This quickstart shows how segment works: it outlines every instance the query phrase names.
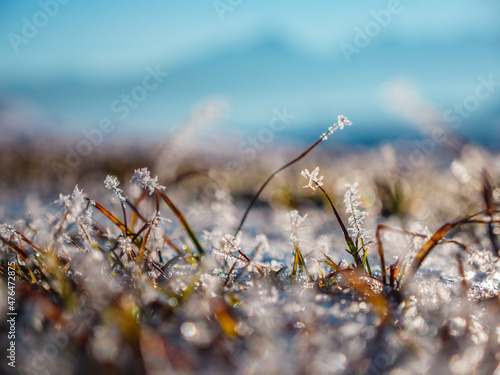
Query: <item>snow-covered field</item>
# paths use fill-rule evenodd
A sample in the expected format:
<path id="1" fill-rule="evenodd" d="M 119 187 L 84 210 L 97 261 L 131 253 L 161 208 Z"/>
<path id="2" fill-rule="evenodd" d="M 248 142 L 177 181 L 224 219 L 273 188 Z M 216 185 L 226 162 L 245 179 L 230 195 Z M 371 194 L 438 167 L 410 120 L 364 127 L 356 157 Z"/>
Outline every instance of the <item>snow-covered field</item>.
<path id="1" fill-rule="evenodd" d="M 334 156 L 314 151 L 276 176 L 263 192 L 238 234 L 236 230 L 251 197 L 270 174 L 303 150 L 267 151 L 232 177 L 218 164 L 195 174 L 176 172 L 170 178 L 162 177 L 161 160 L 152 168 L 131 170 L 126 181 L 110 175 L 89 194 L 77 186 L 71 195 L 61 195 L 54 203 L 46 204 L 30 196 L 25 212 L 0 227 L 1 268 L 0 315 L 16 312 L 14 326 L 2 319 L 2 373 L 43 374 L 87 374 L 91 373 L 152 374 L 500 374 L 500 274 L 499 251 L 500 155 L 466 143 L 455 149 L 452 163 L 440 163 L 438 153 L 403 170 L 400 160 L 407 156 L 391 146 Z M 12 347 L 14 341 L 15 369 L 5 359 Z M 3 339 L 14 332 L 14 340 Z"/>

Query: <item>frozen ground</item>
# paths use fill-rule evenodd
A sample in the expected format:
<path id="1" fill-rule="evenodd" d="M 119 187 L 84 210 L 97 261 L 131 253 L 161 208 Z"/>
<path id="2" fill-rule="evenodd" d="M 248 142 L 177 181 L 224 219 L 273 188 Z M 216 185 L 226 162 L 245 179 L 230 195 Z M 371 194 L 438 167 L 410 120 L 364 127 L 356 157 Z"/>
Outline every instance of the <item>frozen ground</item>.
<path id="1" fill-rule="evenodd" d="M 54 374 L 122 373 L 127 374 L 392 374 L 499 374 L 500 353 L 500 264 L 498 260 L 500 156 L 470 145 L 463 146 L 451 164 L 432 163 L 432 157 L 404 172 L 399 162 L 404 156 L 390 147 L 333 157 L 318 151 L 286 170 L 267 187 L 237 238 L 232 237 L 251 195 L 271 172 L 288 160 L 295 151 L 271 152 L 245 166 L 240 174 L 228 178 L 222 162 L 205 170 L 206 162 L 195 167 L 204 172 L 175 179 L 193 165 L 170 165 L 173 176 L 166 176 L 160 160 L 151 169 L 152 175 L 130 171 L 119 186 L 113 177 L 82 191 L 78 188 L 49 205 L 31 196 L 25 205 L 18 203 L 17 218 L 4 216 L 5 224 L 0 228 L 2 254 L 0 299 L 7 302 L 10 290 L 15 290 L 15 305 L 1 303 L 0 311 L 4 317 L 12 305 L 17 313 L 15 329 L 16 368 L 9 367 L 4 355 L 1 373 Z M 326 197 L 320 191 L 302 188 L 309 182 L 300 175 L 302 168 L 312 170 L 319 165 L 322 183 L 363 257 L 366 248 L 367 260 L 357 264 Z M 359 206 L 352 207 L 365 230 L 356 227 L 344 202 L 347 186 L 358 182 Z M 444 236 L 430 238 L 444 223 L 453 223 L 486 209 L 490 210 L 446 230 Z M 387 277 L 383 277 L 378 248 L 383 245 Z M 15 289 L 8 289 L 8 270 L 16 274 Z M 433 241 L 432 248 L 419 267 L 414 266 Z M 1 336 L 6 337 L 9 327 L 3 319 Z M 2 353 L 7 353 L 6 340 L 1 340 Z M 385 225 L 377 242 L 376 228 Z M 361 248 L 358 233 L 366 240 Z"/>

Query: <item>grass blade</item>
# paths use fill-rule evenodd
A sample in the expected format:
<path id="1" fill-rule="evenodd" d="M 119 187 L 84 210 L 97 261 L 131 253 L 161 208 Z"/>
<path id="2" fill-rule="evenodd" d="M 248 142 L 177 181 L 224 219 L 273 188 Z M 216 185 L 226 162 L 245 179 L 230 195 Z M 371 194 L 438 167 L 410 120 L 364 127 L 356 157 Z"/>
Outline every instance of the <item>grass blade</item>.
<path id="1" fill-rule="evenodd" d="M 204 255 L 205 251 L 199 242 L 195 234 L 186 220 L 184 216 L 171 200 L 168 197 L 163 191 L 159 191 L 160 196 L 167 205 L 172 211 L 175 215 L 186 232 L 191 239 L 198 251 L 200 255 Z"/>

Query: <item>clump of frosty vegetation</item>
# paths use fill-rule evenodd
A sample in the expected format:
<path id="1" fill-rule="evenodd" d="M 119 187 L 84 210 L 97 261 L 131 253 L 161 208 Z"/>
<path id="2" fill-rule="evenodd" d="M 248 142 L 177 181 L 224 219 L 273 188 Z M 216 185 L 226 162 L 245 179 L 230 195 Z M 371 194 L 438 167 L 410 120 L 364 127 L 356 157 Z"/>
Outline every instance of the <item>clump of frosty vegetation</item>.
<path id="1" fill-rule="evenodd" d="M 422 169 L 409 178 L 398 171 L 394 149 L 384 148 L 380 160 L 391 158 L 389 170 L 371 155 L 359 156 L 360 164 L 340 162 L 333 169 L 329 159 L 322 169 L 296 171 L 288 185 L 310 194 L 282 207 L 255 205 L 260 194 L 280 172 L 298 162 L 334 132 L 352 123 L 341 115 L 338 120 L 314 145 L 271 175 L 250 202 L 237 202 L 227 189 L 217 189 L 211 202 L 204 206 L 194 198 L 176 199 L 174 185 L 152 176 L 148 168 L 136 169 L 129 185 L 123 187 L 115 176 L 107 176 L 103 184 L 114 196 L 105 203 L 88 196 L 76 186 L 71 195 L 63 195 L 46 210 L 35 210 L 27 219 L 0 226 L 1 272 L 5 276 L 11 263 L 16 274 L 17 328 L 18 367 L 23 374 L 63 374 L 101 372 L 153 374 L 311 373 L 324 374 L 381 374 L 493 373 L 498 370 L 500 265 L 498 259 L 500 157 L 467 146 L 447 170 Z M 7 300 L 6 278 L 0 278 L 2 299 Z M 238 226 L 234 213 L 243 212 Z M 0 311 L 5 316 L 8 305 L 1 304 Z M 306 191 L 300 174 L 307 179 Z"/>

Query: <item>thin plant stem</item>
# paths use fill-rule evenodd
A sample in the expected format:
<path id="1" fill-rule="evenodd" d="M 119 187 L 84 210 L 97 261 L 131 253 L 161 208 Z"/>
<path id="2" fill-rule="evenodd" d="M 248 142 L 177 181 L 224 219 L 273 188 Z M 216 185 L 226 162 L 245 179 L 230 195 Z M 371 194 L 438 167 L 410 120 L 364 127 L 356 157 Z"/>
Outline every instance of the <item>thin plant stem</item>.
<path id="1" fill-rule="evenodd" d="M 163 191 L 159 191 L 158 193 L 163 200 L 172 211 L 175 215 L 186 232 L 191 239 L 198 251 L 200 255 L 204 255 L 205 251 L 199 242 L 194 232 L 186 220 L 184 216 L 181 212 Z"/>
<path id="2" fill-rule="evenodd" d="M 294 159 L 278 169 L 267 178 L 253 197 L 250 203 L 244 213 L 234 234 L 235 238 L 241 230 L 245 222 L 250 210 L 251 210 L 257 201 L 260 195 L 265 188 L 274 177 L 282 171 L 292 165 L 299 161 L 312 151 L 316 147 L 327 138 L 323 136 L 319 139 L 301 154 Z"/>
<path id="3" fill-rule="evenodd" d="M 351 254 L 352 255 L 357 266 L 362 266 L 362 262 L 357 253 L 356 248 L 353 241 L 348 232 L 338 212 L 329 196 L 323 188 L 317 184 L 316 185 L 324 195 L 327 199 L 341 228 L 344 235 L 345 240 Z"/>

